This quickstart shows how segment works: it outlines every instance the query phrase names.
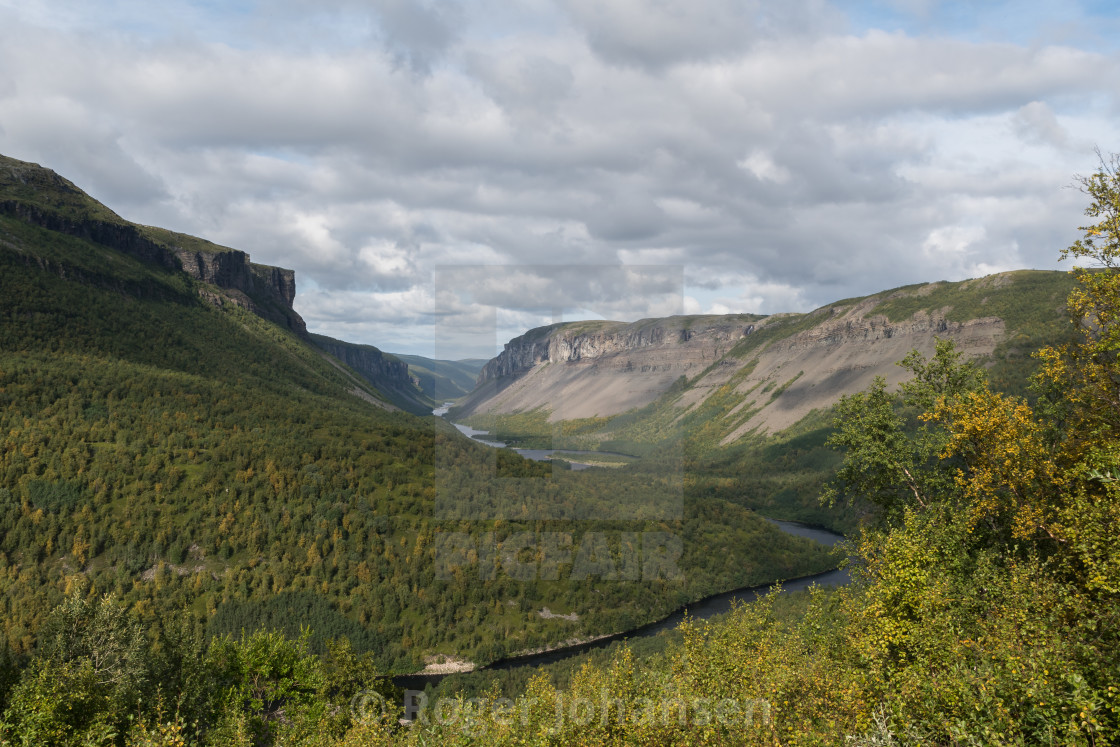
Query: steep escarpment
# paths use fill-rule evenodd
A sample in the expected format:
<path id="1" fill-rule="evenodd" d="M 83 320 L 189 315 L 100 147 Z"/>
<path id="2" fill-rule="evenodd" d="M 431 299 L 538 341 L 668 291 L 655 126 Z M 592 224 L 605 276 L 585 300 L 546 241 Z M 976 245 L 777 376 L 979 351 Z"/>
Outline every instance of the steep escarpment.
<path id="1" fill-rule="evenodd" d="M 419 390 L 405 362 L 372 346 L 350 343 L 321 335 L 311 334 L 310 338 L 314 344 L 356 372 L 394 403 L 406 410 L 419 414 L 429 414 L 435 404 Z"/>
<path id="2" fill-rule="evenodd" d="M 107 246 L 168 270 L 179 269 L 173 253 L 163 246 L 142 235 L 138 228 L 123 222 L 118 223 L 92 218 L 75 218 L 14 199 L 0 200 L 0 214 L 11 216 L 32 225 Z"/>
<path id="3" fill-rule="evenodd" d="M 932 355 L 936 338 L 951 339 L 967 356 L 981 358 L 992 369 L 994 382 L 1014 387 L 1023 384 L 1031 350 L 1050 342 L 1065 329 L 1062 300 L 1069 291 L 1066 273 L 1021 271 L 954 283 L 928 283 L 834 303 L 804 315 L 679 317 L 626 324 L 615 322 L 576 322 L 535 329 L 513 340 L 484 369 L 478 386 L 459 408 L 461 417 L 510 415 L 535 411 L 546 413 L 551 422 L 627 415 L 625 433 L 611 422 L 602 423 L 599 441 L 656 437 L 679 427 L 703 427 L 708 437 L 727 445 L 750 433 L 782 431 L 814 412 L 828 409 L 843 395 L 864 389 L 879 375 L 894 385 L 905 373 L 896 363 L 913 350 Z"/>
<path id="4" fill-rule="evenodd" d="M 242 306 L 301 335 L 307 335 L 305 323 L 293 307 L 295 295 L 295 272 L 288 269 L 252 263 L 246 253 L 236 250 L 210 251 L 186 249 L 176 246 L 173 252 L 185 272 L 197 280 L 222 289 L 221 298 L 210 294 L 203 295 L 210 301 L 220 303 L 225 299 Z"/>
<path id="5" fill-rule="evenodd" d="M 574 322 L 536 329 L 510 341 L 500 355 L 483 367 L 476 390 L 461 404 L 459 411 L 466 415 L 477 413 L 507 413 L 544 408 L 557 420 L 611 415 L 652 402 L 682 376 L 694 377 L 725 355 L 734 345 L 753 332 L 762 317 L 754 315 L 683 316 L 626 323 L 616 322 Z"/>
<path id="6" fill-rule="evenodd" d="M 993 315 L 962 321 L 949 321 L 944 310 L 918 312 L 910 320 L 894 322 L 875 312 L 877 299 L 868 299 L 845 308 L 828 308 L 807 317 L 813 326 L 755 348 L 742 357 L 729 357 L 726 365 L 718 366 L 693 382 L 677 403 L 685 413 L 719 393 L 726 402 L 734 404 L 721 416 L 729 427 L 721 443 L 728 444 L 753 431 L 779 431 L 796 423 L 813 411 L 830 408 L 842 395 L 866 389 L 878 375 L 893 385 L 903 379 L 906 372 L 896 364 L 912 350 L 932 356 L 936 339 L 950 339 L 967 357 L 989 357 L 1006 335 L 1006 321 Z"/>
<path id="7" fill-rule="evenodd" d="M 35 164 L 0 156 L 0 214 L 38 228 L 76 238 L 126 254 L 168 272 L 181 271 L 203 284 L 197 291 L 204 300 L 216 304 L 232 303 L 245 308 L 300 335 L 306 335 L 306 327 L 301 317 L 294 311 L 295 279 L 291 270 L 252 263 L 246 253 L 220 246 L 196 237 L 126 221 L 54 171 Z M 96 273 L 84 272 L 84 276 L 93 279 Z"/>

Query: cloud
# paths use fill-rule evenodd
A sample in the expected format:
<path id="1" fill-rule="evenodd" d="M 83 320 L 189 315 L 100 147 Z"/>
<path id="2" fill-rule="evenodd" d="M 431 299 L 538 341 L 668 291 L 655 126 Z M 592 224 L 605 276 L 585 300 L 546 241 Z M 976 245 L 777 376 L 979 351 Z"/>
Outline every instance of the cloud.
<path id="1" fill-rule="evenodd" d="M 678 63 L 727 58 L 749 50 L 757 40 L 778 36 L 807 36 L 839 21 L 841 15 L 823 2 L 795 0 L 779 3 L 767 3 L 755 0 L 566 0 L 562 3 L 579 29 L 585 33 L 590 47 L 606 62 L 656 70 Z"/>
<path id="2" fill-rule="evenodd" d="M 753 175 L 761 181 L 768 181 L 783 184 L 790 180 L 791 174 L 786 168 L 776 163 L 770 155 L 760 150 L 754 150 L 751 154 L 738 162 L 739 166 Z"/>
<path id="3" fill-rule="evenodd" d="M 1068 132 L 1059 122 L 1051 108 L 1043 102 L 1034 101 L 1018 109 L 1014 115 L 1012 121 L 1016 134 L 1025 141 L 1035 144 L 1043 144 L 1062 149 L 1067 148 L 1070 144 L 1070 136 Z"/>
<path id="4" fill-rule="evenodd" d="M 1091 146 L 1120 142 L 1117 54 L 1071 43 L 1024 43 L 986 36 L 983 25 L 933 32 L 882 21 L 882 5 L 794 3 L 542 0 L 444 2 L 279 0 L 265 13 L 250 5 L 112 3 L 100 14 L 69 5 L 0 3 L 0 152 L 52 166 L 129 219 L 195 233 L 297 271 L 300 309 L 314 330 L 392 349 L 434 345 L 436 323 L 468 332 L 551 320 L 552 308 L 631 320 L 676 309 L 761 312 L 802 311 L 834 300 L 924 280 L 957 279 L 1005 266 L 1053 267 L 1080 220 L 1080 196 L 1062 187 L 1097 165 Z M 489 312 L 468 304 L 441 306 L 433 281 L 439 267 L 506 267 L 470 283 Z M 581 268 L 629 265 L 682 268 L 675 300 L 643 283 L 581 275 Z M 940 19 L 939 7 L 913 7 L 914 13 Z"/>
<path id="5" fill-rule="evenodd" d="M 457 38 L 457 27 L 461 20 L 459 8 L 449 2 L 436 2 L 420 0 L 378 0 L 373 5 L 379 21 L 384 42 L 389 49 L 393 50 L 395 57 L 417 72 L 428 73 L 435 62 L 441 59 Z"/>

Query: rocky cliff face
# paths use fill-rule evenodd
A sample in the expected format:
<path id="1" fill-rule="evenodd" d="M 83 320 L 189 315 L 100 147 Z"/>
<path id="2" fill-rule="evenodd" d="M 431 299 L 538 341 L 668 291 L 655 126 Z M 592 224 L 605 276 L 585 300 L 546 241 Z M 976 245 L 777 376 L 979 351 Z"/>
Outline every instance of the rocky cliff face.
<path id="1" fill-rule="evenodd" d="M 287 308 L 292 309 L 296 295 L 295 272 L 289 269 L 271 266 L 250 263 L 250 272 L 274 294 L 280 297 Z"/>
<path id="2" fill-rule="evenodd" d="M 680 317 L 627 324 L 612 322 L 577 322 L 536 329 L 510 341 L 501 354 L 487 364 L 473 393 L 457 408 L 463 417 L 544 410 L 552 421 L 611 416 L 649 405 L 673 390 L 654 428 L 665 429 L 706 404 L 705 418 L 716 421 L 711 431 L 728 444 L 750 433 L 784 430 L 814 411 L 825 411 L 843 395 L 866 389 L 878 375 L 893 386 L 907 374 L 896 363 L 914 349 L 931 356 L 937 337 L 952 340 L 965 355 L 988 358 L 1002 342 L 1021 333 L 993 310 L 1036 326 L 1047 315 L 1061 325 L 1061 298 L 1056 280 L 1062 273 L 1019 272 L 954 283 L 925 284 L 834 304 L 809 313 L 768 316 Z M 971 310 L 964 316 L 946 301 Z"/>
<path id="3" fill-rule="evenodd" d="M 630 323 L 602 322 L 578 322 L 533 330 L 507 343 L 502 353 L 484 367 L 479 378 L 480 384 L 506 377 L 522 374 L 543 363 L 599 363 L 632 371 L 687 369 L 695 362 L 707 360 L 721 349 L 725 350 L 754 330 L 757 317 L 750 315 L 732 315 L 724 317 L 679 317 Z M 665 357 L 658 354 L 672 349 L 674 355 Z"/>
<path id="4" fill-rule="evenodd" d="M 218 292 L 203 287 L 199 292 L 203 298 L 218 305 L 231 302 L 304 336 L 308 333 L 302 318 L 294 311 L 295 285 L 294 271 L 251 263 L 246 253 L 217 246 L 193 237 L 137 225 L 124 220 L 53 171 L 34 164 L 0 156 L 0 215 L 7 215 L 38 227 L 76 237 L 119 251 L 168 271 L 182 270 L 195 279 L 218 288 Z"/>
<path id="5" fill-rule="evenodd" d="M 304 336 L 308 335 L 305 324 L 293 307 L 295 295 L 295 274 L 293 270 L 251 263 L 246 253 L 236 250 L 209 252 L 172 247 L 174 255 L 183 270 L 194 279 L 224 289 L 224 299 L 210 294 L 203 295 L 212 302 L 219 303 L 228 300 Z"/>
<path id="6" fill-rule="evenodd" d="M 465 415 L 480 412 L 506 413 L 543 407 L 551 411 L 555 420 L 610 415 L 647 404 L 669 388 L 678 378 L 695 376 L 718 360 L 743 338 L 752 333 L 761 317 L 752 315 L 676 317 L 635 322 L 576 322 L 538 329 L 510 341 L 500 355 L 483 367 L 476 390 L 459 407 Z"/>
<path id="7" fill-rule="evenodd" d="M 405 362 L 372 346 L 351 343 L 311 333 L 310 338 L 314 344 L 360 375 L 397 405 L 407 410 L 420 414 L 430 414 L 432 405 L 417 388 Z"/>
<path id="8" fill-rule="evenodd" d="M 362 375 L 373 383 L 387 383 L 403 387 L 412 387 L 412 381 L 406 364 L 398 359 L 385 354 L 376 347 L 349 343 L 324 336 L 311 334 L 311 336 L 316 345 Z"/>
<path id="9" fill-rule="evenodd" d="M 163 246 L 143 236 L 137 228 L 126 223 L 117 223 L 94 219 L 77 219 L 56 213 L 16 200 L 2 200 L 0 204 L 0 214 L 8 215 L 45 229 L 73 236 L 116 249 L 142 260 L 170 270 L 179 269 L 173 253 Z"/>
<path id="10" fill-rule="evenodd" d="M 235 250 L 212 253 L 175 248 L 174 252 L 183 270 L 198 280 L 228 289 L 236 289 L 248 293 L 264 291 L 280 299 L 287 308 L 291 309 L 295 296 L 295 276 L 293 270 L 251 263 L 246 253 Z"/>

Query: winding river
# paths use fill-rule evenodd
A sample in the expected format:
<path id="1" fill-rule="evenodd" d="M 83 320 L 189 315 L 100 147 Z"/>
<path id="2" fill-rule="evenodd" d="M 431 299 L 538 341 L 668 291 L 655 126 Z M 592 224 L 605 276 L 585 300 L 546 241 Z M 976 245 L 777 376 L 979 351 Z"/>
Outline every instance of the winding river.
<path id="1" fill-rule="evenodd" d="M 737 589 L 708 597 L 686 605 L 662 619 L 631 630 L 601 637 L 585 643 L 555 648 L 547 651 L 505 658 L 480 668 L 480 670 L 501 670 L 527 666 L 537 666 L 557 661 L 608 645 L 617 640 L 651 636 L 676 628 L 687 616 L 692 620 L 705 619 L 730 611 L 734 602 L 750 602 L 769 592 L 773 583 Z M 789 580 L 782 583 L 782 592 L 798 591 L 813 585 L 836 587 L 850 582 L 849 572 L 843 568 L 818 574 Z M 843 540 L 843 536 L 826 530 L 786 521 L 769 520 L 785 533 L 814 540 L 830 547 Z M 393 677 L 396 684 L 407 689 L 422 689 L 428 684 L 438 684 L 447 674 L 410 674 Z M 454 424 L 461 432 L 485 444 L 501 448 L 504 444 L 477 439 L 475 435 L 487 435 L 463 425 Z M 441 408 L 432 413 L 441 417 L 447 408 Z M 543 452 L 547 450 L 517 450 Z M 543 456 L 527 458 L 548 458 Z"/>
<path id="2" fill-rule="evenodd" d="M 604 451 L 590 451 L 570 449 L 541 449 L 513 448 L 512 450 L 524 457 L 536 461 L 549 461 L 554 453 L 559 452 L 564 455 L 589 455 L 631 457 L 630 455 Z M 488 431 L 477 430 L 467 425 L 459 423 L 451 423 L 459 432 L 471 439 L 488 446 L 499 448 L 508 447 L 505 443 L 484 438 L 489 435 Z M 571 465 L 572 470 L 578 471 L 589 468 L 594 465 L 580 463 L 566 459 Z M 450 406 L 446 404 L 434 410 L 432 414 L 443 418 Z"/>

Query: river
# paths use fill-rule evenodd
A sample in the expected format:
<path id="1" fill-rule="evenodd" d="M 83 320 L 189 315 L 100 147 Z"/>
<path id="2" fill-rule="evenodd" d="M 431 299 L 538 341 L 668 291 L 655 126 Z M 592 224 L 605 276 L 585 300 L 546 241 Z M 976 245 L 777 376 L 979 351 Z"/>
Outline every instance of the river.
<path id="1" fill-rule="evenodd" d="M 527 666 L 537 666 L 550 663 L 606 646 L 615 641 L 623 639 L 652 636 L 677 627 L 687 615 L 691 620 L 706 619 L 729 611 L 735 602 L 750 602 L 769 592 L 774 583 L 756 586 L 746 587 L 711 596 L 686 605 L 662 619 L 633 629 L 606 636 L 584 643 L 556 648 L 549 651 L 509 657 L 490 663 L 479 670 L 501 670 Z M 813 584 L 832 587 L 845 585 L 851 580 L 847 570 L 839 569 L 782 582 L 782 592 L 789 592 L 804 589 Z M 791 522 L 767 519 L 781 530 L 789 534 L 814 540 L 830 547 L 843 540 L 843 536 L 826 530 Z M 447 674 L 410 674 L 394 676 L 394 683 L 406 689 L 421 690 L 428 684 L 437 685 Z M 460 431 L 472 438 L 477 434 L 487 434 L 455 423 Z M 497 442 L 489 442 L 475 438 L 481 442 L 494 446 L 505 446 Z M 433 414 L 442 415 L 446 408 L 441 413 L 438 409 Z"/>
<path id="2" fill-rule="evenodd" d="M 512 450 L 525 458 L 535 461 L 546 461 L 551 459 L 554 453 L 559 452 L 565 455 L 588 455 L 627 457 L 632 456 L 615 452 L 578 450 L 570 449 L 541 449 L 513 448 Z M 482 444 L 497 448 L 506 448 L 506 443 L 482 438 L 489 435 L 488 431 L 477 430 L 467 425 L 458 423 L 451 424 L 464 435 Z M 571 465 L 572 470 L 579 471 L 595 465 L 576 462 L 565 458 Z M 432 414 L 438 417 L 444 417 L 450 405 L 446 404 L 434 410 Z"/>
<path id="3" fill-rule="evenodd" d="M 604 647 L 618 640 L 652 636 L 677 628 L 687 615 L 691 620 L 706 619 L 730 611 L 733 603 L 742 602 L 749 603 L 770 591 L 775 584 L 765 584 L 732 590 L 708 597 L 684 606 L 662 619 L 630 630 L 609 635 L 584 643 L 556 648 L 548 651 L 504 658 L 482 667 L 477 671 L 510 669 L 517 667 L 543 665 L 581 654 L 591 650 Z M 834 587 L 847 584 L 850 580 L 849 572 L 843 568 L 785 581 L 781 585 L 783 593 L 802 590 L 812 585 Z M 792 522 L 769 520 L 781 530 L 793 535 L 812 539 L 830 547 L 843 540 L 843 536 L 829 531 Z M 421 690 L 428 684 L 437 685 L 447 674 L 410 674 L 394 676 L 394 683 L 406 689 Z"/>

